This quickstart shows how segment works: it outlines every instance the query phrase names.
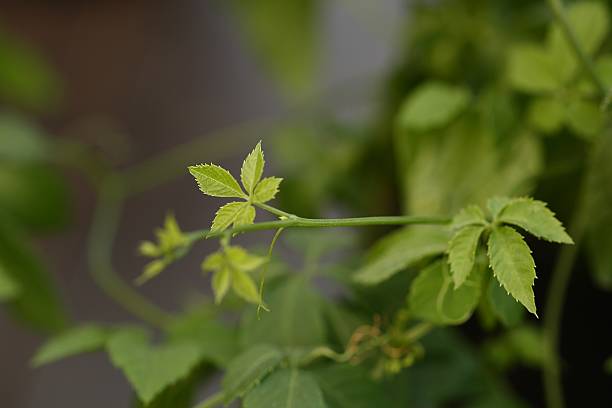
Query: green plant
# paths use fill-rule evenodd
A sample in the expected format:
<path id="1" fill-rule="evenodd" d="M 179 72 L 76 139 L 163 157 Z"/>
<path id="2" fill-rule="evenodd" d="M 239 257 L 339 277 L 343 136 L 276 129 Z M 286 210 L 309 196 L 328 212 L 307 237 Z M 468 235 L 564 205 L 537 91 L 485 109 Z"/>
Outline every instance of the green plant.
<path id="1" fill-rule="evenodd" d="M 16 236 L 3 222 L 0 245 L 0 296 L 27 320 L 57 331 L 32 360 L 35 367 L 85 352 L 103 349 L 132 385 L 140 407 L 192 407 L 196 387 L 216 371 L 224 372 L 220 389 L 196 407 L 220 406 L 240 399 L 244 407 L 510 406 L 523 406 L 506 381 L 507 370 L 518 364 L 542 369 L 548 406 L 563 407 L 559 347 L 560 322 L 570 275 L 580 250 L 587 256 L 595 281 L 603 288 L 612 288 L 610 154 L 609 116 L 612 81 L 607 7 L 602 2 L 578 1 L 565 8 L 559 0 L 549 0 L 552 23 L 543 18 L 543 3 L 523 1 L 445 1 L 434 4 L 418 2 L 413 6 L 406 60 L 397 69 L 375 123 L 359 132 L 330 120 L 296 120 L 282 127 L 264 124 L 283 178 L 264 176 L 265 160 L 261 141 L 244 159 L 238 180 L 227 170 L 215 164 L 197 164 L 187 168 L 203 194 L 232 201 L 221 206 L 207 229 L 185 232 L 172 214 L 156 232 L 156 241 L 142 241 L 138 251 L 150 260 L 135 281 L 139 286 L 158 276 L 172 264 L 193 253 L 200 240 L 217 238 L 220 249 L 202 258 L 202 272 L 211 278 L 213 298 L 177 314 L 164 312 L 118 278 L 109 259 L 123 200 L 166 180 L 189 163 L 200 161 L 198 146 L 215 146 L 207 140 L 197 141 L 120 172 L 82 145 L 54 146 L 33 135 L 24 146 L 0 150 L 21 166 L 50 162 L 49 157 L 85 172 L 99 195 L 91 231 L 88 258 L 93 278 L 109 296 L 143 321 L 142 325 L 66 325 L 55 296 L 44 284 L 26 282 L 27 276 L 40 276 Z M 286 36 L 306 44 L 315 1 L 284 2 L 268 0 L 257 7 L 237 4 L 244 27 L 275 71 L 283 71 L 281 82 L 293 98 L 305 97 L 310 64 L 301 64 L 300 48 L 280 44 L 269 29 L 284 18 L 294 28 Z M 536 267 L 532 253 L 546 260 L 554 249 L 538 240 L 562 244 L 554 268 L 540 267 L 538 274 L 551 278 L 545 301 L 534 299 Z M 31 217 L 7 194 L 4 217 L 27 227 Z M 247 249 L 235 242 L 245 233 L 272 232 L 267 246 Z M 455 329 L 477 315 L 476 331 L 487 339 L 476 347 Z M 278 258 L 274 249 L 277 242 L 286 243 L 303 262 L 300 268 Z M 316 217 L 330 207 L 350 214 L 399 213 L 407 215 L 337 218 Z M 236 132 L 248 139 L 252 124 L 223 132 L 218 140 Z M 570 221 L 568 233 L 545 202 Z M 320 283 L 340 290 L 341 296 L 324 296 Z M 13 133 L 21 127 L 5 119 Z M 536 326 L 538 312 L 542 317 L 542 328 Z"/>

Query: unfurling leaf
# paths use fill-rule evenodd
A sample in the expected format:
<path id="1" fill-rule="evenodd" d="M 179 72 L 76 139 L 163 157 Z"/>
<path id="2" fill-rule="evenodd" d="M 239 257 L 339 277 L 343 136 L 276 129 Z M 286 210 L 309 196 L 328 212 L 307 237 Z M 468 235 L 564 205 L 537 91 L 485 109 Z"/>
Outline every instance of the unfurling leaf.
<path id="1" fill-rule="evenodd" d="M 283 354 L 276 348 L 268 345 L 257 345 L 248 349 L 233 359 L 228 366 L 226 373 L 222 381 L 222 387 L 225 399 L 225 403 L 228 404 L 237 398 L 241 398 L 246 394 L 267 375 L 277 368 L 280 364 L 283 358 Z"/>
<path id="2" fill-rule="evenodd" d="M 267 177 L 260 181 L 256 187 L 253 194 L 252 198 L 254 202 L 259 203 L 264 203 L 271 200 L 275 197 L 279 190 L 279 186 L 283 179 L 276 177 Z"/>
<path id="3" fill-rule="evenodd" d="M 479 265 L 473 269 L 468 278 L 461 287 L 454 289 L 447 261 L 438 260 L 423 270 L 413 282 L 411 286 L 408 300 L 411 311 L 416 317 L 435 324 L 459 324 L 465 322 L 471 315 L 478 303 L 480 295 L 483 273 L 483 268 Z"/>
<path id="4" fill-rule="evenodd" d="M 252 195 L 255 188 L 262 176 L 265 163 L 260 141 L 253 150 L 246 158 L 243 163 L 241 170 L 241 177 L 242 183 L 248 195 Z"/>
<path id="5" fill-rule="evenodd" d="M 475 225 L 477 226 L 468 226 L 463 228 L 456 233 L 449 243 L 448 256 L 452 278 L 456 289 L 460 287 L 465 281 L 472 270 L 474 266 L 476 252 L 484 227 Z"/>
<path id="6" fill-rule="evenodd" d="M 554 242 L 560 243 L 573 244 L 571 237 L 566 232 L 561 223 L 555 218 L 555 214 L 547 208 L 546 203 L 528 198 L 519 198 L 511 201 L 502 209 L 497 218 L 499 222 L 515 225 L 520 227 L 539 238 Z"/>
<path id="7" fill-rule="evenodd" d="M 529 248 L 523 239 L 521 235 L 512 228 L 507 226 L 498 226 L 493 229 L 489 237 L 488 244 L 488 254 L 491 267 L 497 280 L 502 284 L 506 291 L 526 307 L 528 311 L 537 316 L 533 290 L 532 287 L 536 276 L 535 271 L 535 265 Z"/>
<path id="8" fill-rule="evenodd" d="M 291 369 L 287 368 L 278 371 L 272 374 L 245 396 L 244 403 L 244 408 L 268 408 L 272 407 L 281 408 L 327 408 L 322 392 L 316 380 L 310 373 L 293 368 Z"/>
<path id="9" fill-rule="evenodd" d="M 194 177 L 200 189 L 204 194 L 216 197 L 247 198 L 245 194 L 238 183 L 230 173 L 222 167 L 212 164 L 199 164 L 201 165 L 189 166 L 189 171 Z"/>
<path id="10" fill-rule="evenodd" d="M 232 225 L 237 226 L 251 224 L 253 223 L 255 216 L 255 208 L 247 202 L 231 202 L 221 207 L 217 212 L 212 224 L 211 232 L 220 232 L 226 229 Z"/>

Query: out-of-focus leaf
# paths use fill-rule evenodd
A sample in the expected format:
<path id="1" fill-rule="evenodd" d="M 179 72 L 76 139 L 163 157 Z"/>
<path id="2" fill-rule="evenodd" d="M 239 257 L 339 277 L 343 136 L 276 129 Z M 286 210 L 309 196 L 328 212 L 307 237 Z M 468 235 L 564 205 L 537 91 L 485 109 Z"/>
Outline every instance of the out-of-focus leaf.
<path id="1" fill-rule="evenodd" d="M 574 99 L 568 104 L 566 113 L 567 117 L 567 122 L 570 128 L 578 135 L 588 139 L 593 138 L 599 135 L 603 128 L 605 118 L 604 114 L 595 103 L 588 101 L 578 99 Z"/>
<path id="2" fill-rule="evenodd" d="M 290 369 L 282 369 L 272 374 L 259 385 L 246 395 L 244 402 L 244 408 L 267 408 L 271 407 L 280 408 L 326 408 L 327 406 L 323 399 L 323 395 L 318 383 L 310 373 L 294 368 Z"/>
<path id="3" fill-rule="evenodd" d="M 21 289 L 14 279 L 5 271 L 4 267 L 0 263 L 0 302 L 2 301 L 11 300 L 15 298 L 19 295 Z"/>
<path id="4" fill-rule="evenodd" d="M 315 71 L 317 64 L 317 16 L 319 2 L 315 0 L 297 0 L 293 1 L 277 0 L 262 0 L 255 2 L 248 0 L 235 0 L 231 2 L 245 35 L 245 39 L 249 42 L 284 90 L 289 96 L 300 98 L 308 95 L 313 89 Z"/>
<path id="5" fill-rule="evenodd" d="M 72 328 L 52 338 L 41 346 L 32 360 L 32 364 L 36 367 L 44 365 L 69 357 L 101 349 L 103 348 L 110 334 L 109 329 L 94 325 L 84 325 Z"/>
<path id="6" fill-rule="evenodd" d="M 425 131 L 444 126 L 457 116 L 468 104 L 470 95 L 468 90 L 462 87 L 448 85 L 443 83 L 435 82 L 429 82 L 420 86 L 409 95 L 400 109 L 398 120 L 399 126 L 405 129 L 409 129 Z"/>
<path id="7" fill-rule="evenodd" d="M 492 312 L 505 326 L 512 327 L 521 322 L 524 316 L 524 309 L 518 301 L 517 301 L 510 295 L 507 292 L 496 279 L 490 279 L 489 286 L 486 295 Z"/>
<path id="8" fill-rule="evenodd" d="M 277 348 L 266 345 L 256 345 L 248 349 L 233 359 L 230 363 L 222 382 L 225 402 L 227 404 L 236 399 L 244 396 L 265 377 L 275 370 L 281 362 L 283 355 Z"/>
<path id="9" fill-rule="evenodd" d="M 383 384 L 377 384 L 370 377 L 369 373 L 360 366 L 332 364 L 315 370 L 313 373 L 316 378 L 322 390 L 327 408 L 371 408 L 388 407 L 392 406 L 391 402 L 385 392 Z"/>
<path id="10" fill-rule="evenodd" d="M 534 100 L 530 103 L 528 110 L 528 120 L 530 124 L 534 126 L 536 130 L 546 133 L 553 133 L 559 130 L 565 121 L 565 107 L 561 101 L 555 98 L 547 97 L 542 97 Z"/>
<path id="11" fill-rule="evenodd" d="M 478 303 L 480 296 L 483 273 L 483 268 L 479 265 L 475 266 L 465 282 L 461 287 L 454 289 L 452 279 L 447 262 L 441 260 L 434 263 L 422 271 L 412 283 L 408 299 L 410 310 L 416 317 L 435 324 L 459 324 L 465 322 L 471 315 Z"/>
<path id="12" fill-rule="evenodd" d="M 519 44 L 509 50 L 508 74 L 510 82 L 517 90 L 529 93 L 545 93 L 555 91 L 561 86 L 567 78 L 563 75 L 559 76 L 559 69 L 554 58 L 546 48 L 531 44 Z"/>
<path id="13" fill-rule="evenodd" d="M 499 337 L 486 343 L 484 348 L 486 356 L 497 366 L 503 369 L 507 368 L 517 363 L 532 367 L 540 367 L 543 363 L 546 352 L 542 334 L 537 328 L 529 326 L 524 326 L 510 330 Z"/>
<path id="14" fill-rule="evenodd" d="M 307 279 L 301 276 L 291 277 L 280 286 L 273 290 L 266 302 L 271 312 L 263 313 L 258 319 L 256 310 L 246 310 L 241 323 L 241 344 L 246 345 L 263 343 L 286 347 L 315 346 L 325 344 L 326 336 L 323 305 L 323 300 L 315 291 Z"/>
<path id="15" fill-rule="evenodd" d="M 111 336 L 107 344 L 108 353 L 114 365 L 122 370 L 141 400 L 145 405 L 150 403 L 164 390 L 181 379 L 186 378 L 199 362 L 201 354 L 199 349 L 196 345 L 189 343 L 177 343 L 151 347 L 149 343 L 147 333 L 141 329 L 128 328 L 119 331 Z"/>
<path id="16" fill-rule="evenodd" d="M 61 82 L 58 76 L 44 60 L 33 50 L 2 32 L 0 32 L 0 100 L 39 110 L 46 110 L 53 109 L 58 103 L 61 97 Z"/>
<path id="17" fill-rule="evenodd" d="M 38 329 L 48 332 L 52 332 L 62 329 L 66 323 L 66 316 L 55 288 L 49 276 L 34 254 L 25 243 L 25 238 L 17 228 L 5 217 L 0 217 L 0 264 L 5 272 L 15 283 L 19 289 L 18 295 L 6 304 L 17 318 Z"/>
<path id="18" fill-rule="evenodd" d="M 59 174 L 51 167 L 33 164 L 20 164 L 3 161 L 0 165 L 0 207 L 4 212 L 12 217 L 22 226 L 35 231 L 52 229 L 64 225 L 68 217 L 68 194 L 66 186 Z"/>
<path id="19" fill-rule="evenodd" d="M 25 118 L 16 114 L 0 113 L 0 159 L 5 160 L 21 162 L 27 162 L 38 161 L 47 157 L 49 153 L 49 145 L 42 130 Z"/>
<path id="20" fill-rule="evenodd" d="M 409 227 L 384 239 L 372 250 L 377 252 L 376 255 L 370 257 L 366 264 L 357 271 L 354 278 L 356 282 L 365 285 L 375 285 L 389 278 L 395 274 L 428 258 L 444 253 L 447 247 L 449 236 L 448 232 L 445 228 L 425 226 L 423 227 Z"/>

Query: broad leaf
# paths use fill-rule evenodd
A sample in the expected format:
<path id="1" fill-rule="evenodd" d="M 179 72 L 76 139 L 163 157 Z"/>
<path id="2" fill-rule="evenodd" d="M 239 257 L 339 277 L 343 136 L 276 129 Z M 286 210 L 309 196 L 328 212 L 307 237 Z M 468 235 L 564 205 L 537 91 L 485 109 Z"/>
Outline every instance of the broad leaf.
<path id="1" fill-rule="evenodd" d="M 476 251 L 479 244 L 480 238 L 484 230 L 484 226 L 468 226 L 461 229 L 454 235 L 449 244 L 448 255 L 448 261 L 450 265 L 450 269 L 455 288 L 459 288 L 464 283 L 474 266 Z"/>
<path id="2" fill-rule="evenodd" d="M 199 165 L 189 166 L 189 171 L 195 178 L 200 190 L 205 194 L 216 197 L 246 198 L 246 196 L 236 180 L 234 178 L 228 171 L 221 167 L 213 164 L 201 164 Z"/>
<path id="3" fill-rule="evenodd" d="M 166 388 L 189 375 L 199 362 L 201 355 L 200 349 L 192 343 L 179 343 L 151 347 L 148 342 L 148 336 L 143 330 L 133 329 L 124 329 L 113 335 L 107 343 L 107 350 L 114 365 L 122 370 L 127 378 L 134 388 L 141 401 L 145 404 L 149 403 Z"/>
<path id="4" fill-rule="evenodd" d="M 496 279 L 490 279 L 489 286 L 487 292 L 487 299 L 491 307 L 491 310 L 496 317 L 507 327 L 515 326 L 522 321 L 525 309 L 510 295 L 505 290 Z"/>
<path id="5" fill-rule="evenodd" d="M 466 108 L 470 95 L 468 90 L 462 87 L 448 85 L 443 83 L 433 82 L 429 82 L 420 86 L 410 94 L 400 109 L 399 118 L 399 123 L 402 128 L 418 130 L 423 131 L 443 126 L 447 124 Z"/>
<path id="6" fill-rule="evenodd" d="M 272 374 L 259 385 L 246 395 L 244 402 L 244 408 L 326 408 L 327 406 L 324 401 L 322 392 L 317 382 L 311 374 L 294 368 L 280 370 Z"/>
<path id="7" fill-rule="evenodd" d="M 257 345 L 250 348 L 236 357 L 230 362 L 222 382 L 222 387 L 226 404 L 245 395 L 266 376 L 278 367 L 283 359 L 283 355 L 277 348 L 266 345 Z"/>
<path id="8" fill-rule="evenodd" d="M 526 307 L 528 311 L 537 316 L 533 290 L 532 287 L 536 276 L 535 271 L 535 265 L 529 248 L 523 239 L 521 235 L 512 228 L 507 226 L 500 226 L 494 228 L 491 233 L 488 242 L 488 254 L 491 266 L 495 276 L 505 289 L 511 295 Z"/>
<path id="9" fill-rule="evenodd" d="M 497 219 L 500 213 L 512 200 L 511 198 L 507 197 L 496 196 L 488 199 L 486 204 L 489 211 L 493 220 Z"/>
<path id="10" fill-rule="evenodd" d="M 509 64 L 508 73 L 510 82 L 517 90 L 529 93 L 545 93 L 554 91 L 564 84 L 565 77 L 559 77 L 559 72 L 554 59 L 547 49 L 536 45 L 528 44 L 520 44 L 511 48 L 509 52 Z"/>
<path id="11" fill-rule="evenodd" d="M 248 195 L 252 195 L 256 186 L 259 182 L 263 173 L 264 165 L 265 165 L 264 156 L 261 146 L 261 140 L 249 155 L 244 160 L 241 170 L 241 177 L 242 183 Z"/>
<path id="12" fill-rule="evenodd" d="M 341 364 L 333 364 L 317 369 L 313 373 L 322 390 L 327 408 L 376 408 L 393 406 L 385 392 L 383 384 L 374 382 L 366 369 L 357 365 Z"/>
<path id="13" fill-rule="evenodd" d="M 296 276 L 290 278 L 280 286 L 274 289 L 266 300 L 266 305 L 270 308 L 270 313 L 266 313 L 258 317 L 255 310 L 245 310 L 241 324 L 241 341 L 244 345 L 264 343 L 287 347 L 297 347 L 316 346 L 324 344 L 326 339 L 325 323 L 323 313 L 323 300 L 315 291 L 307 279 L 302 276 Z"/>
<path id="14" fill-rule="evenodd" d="M 212 224 L 211 232 L 217 232 L 225 230 L 232 225 L 237 226 L 249 224 L 253 223 L 255 216 L 255 208 L 247 202 L 231 202 L 221 207 L 217 212 Z"/>
<path id="15" fill-rule="evenodd" d="M 483 268 L 479 265 L 475 267 L 461 287 L 454 289 L 449 269 L 448 263 L 442 260 L 433 263 L 419 274 L 411 285 L 408 299 L 410 310 L 417 318 L 436 324 L 459 324 L 468 320 L 478 303 L 480 295 L 483 273 Z"/>
<path id="16" fill-rule="evenodd" d="M 70 329 L 48 340 L 37 352 L 32 361 L 32 365 L 36 367 L 44 365 L 72 356 L 101 349 L 103 348 L 109 336 L 109 330 L 99 326 L 91 325 L 85 325 Z"/>
<path id="17" fill-rule="evenodd" d="M 448 233 L 445 228 L 433 227 L 410 227 L 402 231 L 384 239 L 377 245 L 386 247 L 382 250 L 357 271 L 354 278 L 356 282 L 366 285 L 375 285 L 389 278 L 398 272 L 416 264 L 425 259 L 444 253 L 448 244 Z M 387 246 L 384 241 L 393 241 Z"/>
<path id="18" fill-rule="evenodd" d="M 283 179 L 276 177 L 266 177 L 256 186 L 253 197 L 253 201 L 259 203 L 264 203 L 273 199 L 274 199 L 279 190 L 279 186 Z"/>
<path id="19" fill-rule="evenodd" d="M 573 242 L 571 238 L 565 231 L 562 225 L 556 218 L 554 213 L 548 209 L 546 203 L 528 198 L 515 199 L 508 203 L 498 215 L 497 221 L 518 226 L 529 232 L 539 238 L 554 242 L 572 244 Z"/>
<path id="20" fill-rule="evenodd" d="M 483 212 L 479 206 L 473 205 L 469 205 L 461 210 L 453 219 L 451 225 L 451 229 L 456 230 L 460 229 L 467 226 L 476 225 L 485 225 L 487 221 Z"/>
<path id="21" fill-rule="evenodd" d="M 541 97 L 533 100 L 530 104 L 528 110 L 528 122 L 538 131 L 546 133 L 553 133 L 559 130 L 565 121 L 566 109 L 562 102 L 558 99 L 553 97 Z"/>

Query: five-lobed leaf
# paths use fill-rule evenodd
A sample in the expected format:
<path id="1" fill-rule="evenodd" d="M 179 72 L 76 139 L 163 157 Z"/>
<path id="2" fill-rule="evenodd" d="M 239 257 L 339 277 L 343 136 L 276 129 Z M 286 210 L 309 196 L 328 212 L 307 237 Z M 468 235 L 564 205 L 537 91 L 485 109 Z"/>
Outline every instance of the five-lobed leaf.
<path id="1" fill-rule="evenodd" d="M 259 203 L 264 203 L 271 200 L 275 197 L 279 190 L 279 186 L 283 179 L 276 177 L 267 177 L 260 181 L 257 185 L 254 191 L 252 198 L 254 202 Z"/>
<path id="2" fill-rule="evenodd" d="M 278 371 L 272 374 L 259 385 L 246 395 L 244 402 L 244 408 L 326 408 L 327 406 L 324 401 L 322 392 L 315 378 L 310 373 L 294 368 L 286 368 Z"/>
<path id="3" fill-rule="evenodd" d="M 221 167 L 213 164 L 201 164 L 188 167 L 189 171 L 194 177 L 200 189 L 204 194 L 216 197 L 245 198 L 247 197 L 236 180 L 228 171 Z"/>
<path id="4" fill-rule="evenodd" d="M 448 255 L 448 261 L 450 265 L 451 274 L 456 289 L 464 283 L 474 266 L 476 251 L 482 234 L 484 230 L 483 226 L 474 225 L 468 226 L 461 229 L 454 235 L 449 244 Z"/>
<path id="5" fill-rule="evenodd" d="M 519 198 L 511 201 L 500 211 L 497 221 L 518 226 L 539 238 L 554 242 L 560 243 L 573 244 L 571 237 L 566 232 L 561 223 L 555 218 L 555 214 L 550 210 L 544 202 L 527 198 Z"/>
<path id="6" fill-rule="evenodd" d="M 280 364 L 283 358 L 283 354 L 276 348 L 268 345 L 255 345 L 245 351 L 233 359 L 228 366 L 226 373 L 222 381 L 222 386 L 225 403 L 228 404 L 237 398 L 241 398 L 246 394 L 267 375 L 276 369 Z"/>
<path id="7" fill-rule="evenodd" d="M 256 186 L 259 182 L 263 173 L 265 163 L 260 141 L 249 155 L 245 159 L 242 165 L 241 172 L 241 177 L 242 183 L 248 195 L 252 195 Z"/>
<path id="8" fill-rule="evenodd" d="M 103 327 L 92 325 L 82 325 L 68 330 L 58 335 L 53 337 L 41 346 L 33 358 L 31 363 L 35 368 L 44 365 L 72 356 L 97 350 L 103 348 L 109 336 L 109 331 Z"/>
<path id="9" fill-rule="evenodd" d="M 512 228 L 507 226 L 496 226 L 491 232 L 488 242 L 488 254 L 491 267 L 496 278 L 502 284 L 506 291 L 526 307 L 528 311 L 537 316 L 534 295 L 532 287 L 536 276 L 535 271 L 535 265 L 529 248 L 524 241 L 522 236 Z"/>

